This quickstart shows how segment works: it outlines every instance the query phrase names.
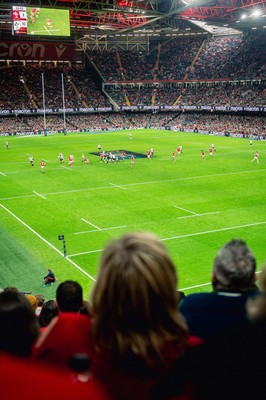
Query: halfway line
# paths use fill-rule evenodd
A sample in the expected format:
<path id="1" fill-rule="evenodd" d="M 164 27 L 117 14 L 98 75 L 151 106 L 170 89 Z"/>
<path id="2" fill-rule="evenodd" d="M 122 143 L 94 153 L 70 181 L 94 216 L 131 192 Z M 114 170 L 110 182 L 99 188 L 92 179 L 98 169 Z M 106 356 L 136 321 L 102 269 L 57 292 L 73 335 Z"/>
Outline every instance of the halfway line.
<path id="1" fill-rule="evenodd" d="M 92 280 L 95 281 L 95 280 L 93 277 L 80 267 L 74 262 L 67 257 L 64 257 L 64 254 L 60 251 L 54 246 L 39 234 L 23 221 L 8 209 L 0 203 L 0 206 L 11 215 L 18 221 L 27 228 L 38 237 L 42 240 L 49 246 L 54 250 L 60 255 L 66 259 L 73 265 L 88 277 Z"/>

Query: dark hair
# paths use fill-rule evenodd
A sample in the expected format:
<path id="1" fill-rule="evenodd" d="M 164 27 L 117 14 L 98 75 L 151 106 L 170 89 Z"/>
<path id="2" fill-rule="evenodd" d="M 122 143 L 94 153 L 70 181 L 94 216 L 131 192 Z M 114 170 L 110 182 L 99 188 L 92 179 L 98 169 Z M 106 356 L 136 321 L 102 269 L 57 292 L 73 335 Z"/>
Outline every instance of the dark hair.
<path id="1" fill-rule="evenodd" d="M 45 327 L 48 326 L 52 319 L 58 315 L 59 314 L 59 310 L 54 300 L 50 300 L 45 302 L 41 310 L 39 317 L 39 322 L 41 327 Z"/>
<path id="2" fill-rule="evenodd" d="M 79 314 L 86 315 L 91 315 L 90 309 L 91 307 L 89 302 L 84 300 L 82 306 L 81 305 L 79 312 L 81 313 Z"/>
<path id="3" fill-rule="evenodd" d="M 32 346 L 39 334 L 39 325 L 31 305 L 27 298 L 21 293 L 14 291 L 5 291 L 0 294 L 0 351 L 23 357 L 30 357 Z"/>
<path id="4" fill-rule="evenodd" d="M 83 293 L 82 288 L 80 284 L 74 281 L 69 280 L 60 284 L 57 289 L 56 294 L 56 298 L 60 312 L 79 312 L 80 307 L 82 306 L 83 300 Z"/>

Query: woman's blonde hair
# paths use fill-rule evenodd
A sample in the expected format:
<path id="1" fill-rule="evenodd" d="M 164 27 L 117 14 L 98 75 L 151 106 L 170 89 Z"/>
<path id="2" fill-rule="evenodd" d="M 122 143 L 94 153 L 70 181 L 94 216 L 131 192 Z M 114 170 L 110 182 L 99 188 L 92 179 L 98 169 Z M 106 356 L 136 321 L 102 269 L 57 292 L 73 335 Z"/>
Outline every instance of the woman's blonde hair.
<path id="1" fill-rule="evenodd" d="M 102 350 L 108 353 L 114 363 L 123 366 L 123 360 L 132 355 L 139 357 L 150 367 L 154 366 L 158 361 L 163 363 L 165 359 L 165 343 L 175 343 L 181 352 L 184 350 L 187 336 L 187 328 L 182 316 L 178 311 L 178 297 L 176 289 L 177 279 L 174 265 L 165 247 L 157 237 L 150 233 L 142 233 L 138 232 L 127 234 L 111 242 L 104 250 L 100 262 L 99 274 L 92 293 L 93 329 L 93 335 L 96 345 Z"/>
<path id="2" fill-rule="evenodd" d="M 266 318 L 266 264 L 265 264 L 261 272 L 259 279 L 259 285 L 261 292 L 257 295 L 259 296 L 249 298 L 246 305 L 248 316 L 250 320 L 254 321 Z"/>

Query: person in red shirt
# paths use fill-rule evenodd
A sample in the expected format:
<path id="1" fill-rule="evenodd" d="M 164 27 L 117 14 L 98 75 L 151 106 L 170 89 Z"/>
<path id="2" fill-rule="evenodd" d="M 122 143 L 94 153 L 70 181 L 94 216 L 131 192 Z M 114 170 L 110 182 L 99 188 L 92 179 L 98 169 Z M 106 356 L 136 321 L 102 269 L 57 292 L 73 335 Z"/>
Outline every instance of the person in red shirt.
<path id="1" fill-rule="evenodd" d="M 103 162 L 105 162 L 105 154 L 104 150 L 101 154 L 100 152 L 100 160 L 101 164 Z"/>
<path id="2" fill-rule="evenodd" d="M 127 154 L 123 151 L 122 150 L 121 155 L 123 161 L 124 159 L 126 155 Z"/>
<path id="3" fill-rule="evenodd" d="M 73 163 L 73 156 L 71 155 L 69 155 L 68 159 L 69 163 L 69 165 L 72 169 Z"/>
<path id="4" fill-rule="evenodd" d="M 181 148 L 180 145 L 177 149 L 177 153 L 179 157 L 181 154 Z"/>
<path id="5" fill-rule="evenodd" d="M 254 155 L 254 157 L 252 161 L 250 162 L 257 161 L 255 162 L 259 163 L 259 154 L 257 150 Z"/>
<path id="6" fill-rule="evenodd" d="M 33 361 L 49 363 L 62 368 L 69 368 L 69 364 L 71 357 L 78 353 L 84 353 L 88 355 L 88 349 L 91 343 L 90 335 L 91 327 L 91 321 L 88 315 L 80 315 L 79 310 L 83 303 L 83 291 L 81 285 L 77 282 L 69 280 L 63 282 L 57 287 L 56 294 L 56 302 L 59 309 L 59 315 L 53 319 L 43 334 L 39 337 L 34 346 L 31 357 Z"/>
<path id="7" fill-rule="evenodd" d="M 131 157 L 131 168 L 135 163 L 135 159 L 133 154 Z"/>
<path id="8" fill-rule="evenodd" d="M 203 160 L 205 160 L 205 154 L 203 150 L 201 150 L 201 155 Z"/>
<path id="9" fill-rule="evenodd" d="M 52 27 L 52 21 L 48 18 L 46 18 L 46 22 L 48 27 Z"/>
<path id="10" fill-rule="evenodd" d="M 43 159 L 40 164 L 41 168 L 41 172 L 44 173 L 45 168 L 45 164 Z"/>
<path id="11" fill-rule="evenodd" d="M 150 159 L 151 155 L 151 153 L 149 149 L 147 152 L 147 158 Z"/>
<path id="12" fill-rule="evenodd" d="M 209 153 L 212 158 L 213 155 L 213 150 L 212 146 L 209 150 Z"/>

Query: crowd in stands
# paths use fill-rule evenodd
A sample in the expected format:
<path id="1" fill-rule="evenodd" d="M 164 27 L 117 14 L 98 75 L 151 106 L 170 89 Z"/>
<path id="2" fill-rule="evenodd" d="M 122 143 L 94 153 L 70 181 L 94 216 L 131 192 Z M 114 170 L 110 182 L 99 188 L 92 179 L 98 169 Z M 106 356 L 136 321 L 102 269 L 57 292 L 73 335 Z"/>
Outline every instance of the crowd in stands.
<path id="1" fill-rule="evenodd" d="M 92 62 L 84 64 L 75 62 L 56 65 L 50 62 L 16 63 L 1 67 L 0 83 L 1 87 L 0 102 L 0 110 L 25 110 L 48 109 L 63 109 L 88 108 L 94 110 L 105 107 L 111 107 L 110 98 L 120 107 L 125 106 L 158 106 L 173 105 L 181 95 L 182 104 L 187 105 L 254 106 L 261 107 L 266 106 L 265 93 L 265 74 L 266 70 L 265 57 L 265 35 L 258 34 L 246 36 L 241 35 L 203 37 L 193 36 L 153 40 L 148 52 L 138 50 L 92 51 L 88 56 Z M 234 85 L 230 84 L 210 87 L 205 84 L 177 86 L 173 87 L 168 83 L 178 80 L 190 80 L 221 79 L 242 80 Z M 93 77 L 97 70 L 100 75 L 103 83 L 107 81 L 114 84 L 105 85 L 104 91 L 96 84 Z M 257 78 L 257 83 L 247 86 L 243 80 L 248 80 Z M 123 88 L 114 85 L 120 82 L 134 82 Z M 161 81 L 160 86 L 156 88 L 152 82 Z M 110 96 L 108 100 L 106 93 Z"/>
<path id="2" fill-rule="evenodd" d="M 243 37 L 242 35 L 238 35 L 234 36 L 233 36 L 215 38 L 217 37 L 208 38 L 194 66 L 189 69 L 188 73 L 188 77 L 192 79 L 194 78 L 199 79 L 210 79 L 215 77 L 219 71 L 227 62 L 234 54 L 238 49 L 238 47 L 242 45 Z"/>
<path id="3" fill-rule="evenodd" d="M 228 84 L 218 85 L 198 85 L 196 84 L 185 87 L 148 87 L 139 85 L 135 87 L 123 89 L 113 87 L 109 87 L 104 90 L 112 97 L 119 107 L 127 106 L 126 95 L 131 106 L 158 106 L 162 108 L 166 105 L 201 106 L 246 107 L 266 107 L 266 86 L 264 82 L 260 84 L 248 85 L 243 84 L 237 85 Z"/>
<path id="4" fill-rule="evenodd" d="M 228 36 L 210 36 L 206 38 L 193 36 L 173 38 L 166 40 L 161 39 L 156 42 L 152 42 L 151 47 L 148 52 L 137 50 L 126 51 L 120 50 L 106 52 L 94 51 L 89 55 L 101 73 L 105 81 L 112 82 L 130 81 L 161 80 L 170 81 L 188 79 L 211 79 L 218 78 L 247 79 L 265 76 L 265 47 L 266 41 L 264 33 L 254 35 L 246 35 L 240 34 Z"/>
<path id="5" fill-rule="evenodd" d="M 256 278 L 256 259 L 252 251 L 243 240 L 234 239 L 223 245 L 214 258 L 212 272 L 212 291 L 187 295 L 177 290 L 178 280 L 175 265 L 161 240 L 152 233 L 132 232 L 112 240 L 105 246 L 100 259 L 98 275 L 90 297 L 90 302 L 86 300 L 82 288 L 78 282 L 69 280 L 59 283 L 55 280 L 57 298 L 46 300 L 44 295 L 25 294 L 12 286 L 0 290 L 0 373 L 1 392 L 4 398 L 26 397 L 32 400 L 40 390 L 39 398 L 59 399 L 83 398 L 97 400 L 132 400 L 137 398 L 141 400 L 179 400 L 262 399 L 265 392 L 264 386 L 266 315 L 266 265 L 262 271 L 258 285 Z"/>
<path id="6" fill-rule="evenodd" d="M 69 132 L 98 132 L 112 130 L 132 129 L 143 128 L 150 128 L 178 130 L 190 132 L 204 133 L 233 136 L 244 137 L 251 135 L 259 139 L 266 139 L 266 117 L 249 115 L 204 113 L 184 112 L 178 112 L 165 112 L 147 113 L 143 112 L 133 113 L 129 113 L 123 112 L 119 113 L 77 114 L 71 114 L 66 116 L 66 130 Z M 44 134 L 44 122 L 43 117 L 18 116 L 16 117 L 10 117 L 0 118 L 0 135 L 27 134 Z M 56 115 L 49 115 L 46 119 L 46 125 L 49 133 L 64 132 L 64 122 L 63 118 Z"/>
<path id="7" fill-rule="evenodd" d="M 97 87 L 93 81 L 91 76 L 81 64 L 73 63 L 73 66 L 55 66 L 50 63 L 43 63 L 40 65 L 37 63 L 29 63 L 25 66 L 21 66 L 13 65 L 9 67 L 2 68 L 0 78 L 1 89 L 0 100 L 0 110 L 16 110 L 43 109 L 45 104 L 45 109 L 64 109 L 81 107 L 94 108 L 110 106 L 106 100 L 104 94 Z M 63 75 L 63 83 L 62 80 L 62 73 Z M 85 101 L 86 105 L 82 102 Z"/>

